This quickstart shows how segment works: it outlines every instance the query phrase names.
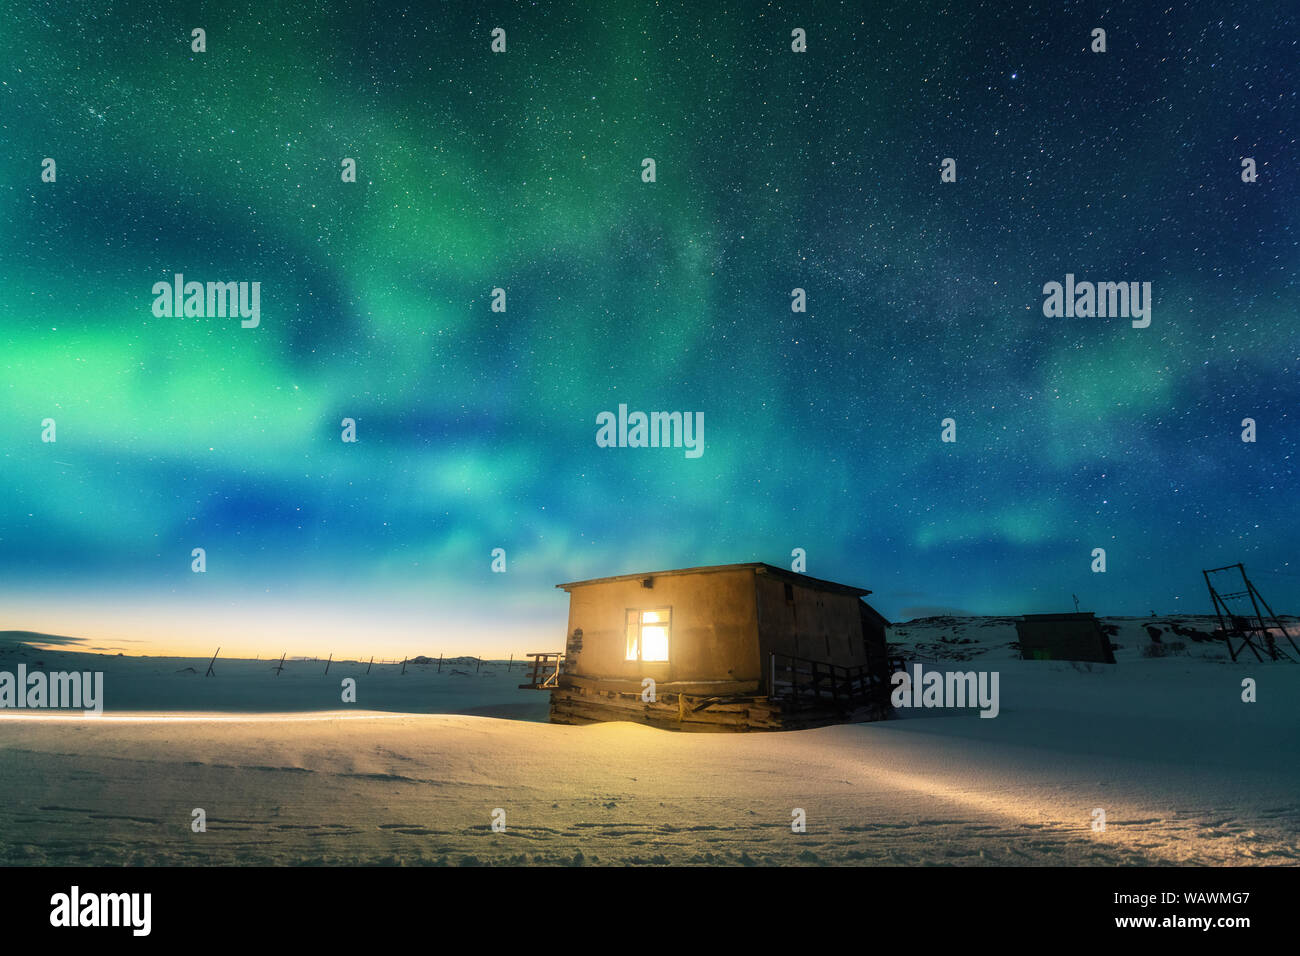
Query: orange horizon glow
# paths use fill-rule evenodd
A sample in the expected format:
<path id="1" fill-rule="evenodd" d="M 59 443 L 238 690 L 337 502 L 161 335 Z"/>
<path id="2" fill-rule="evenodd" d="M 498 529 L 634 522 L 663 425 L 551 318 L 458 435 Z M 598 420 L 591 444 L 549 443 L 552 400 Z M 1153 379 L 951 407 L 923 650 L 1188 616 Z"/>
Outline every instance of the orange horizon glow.
<path id="1" fill-rule="evenodd" d="M 260 595 L 234 602 L 213 602 L 200 605 L 168 595 L 143 609 L 136 603 L 108 594 L 103 600 L 73 602 L 45 596 L 5 599 L 0 631 L 19 631 L 73 639 L 72 643 L 33 640 L 23 642 L 48 653 L 62 651 L 144 657 L 210 658 L 219 646 L 226 659 L 325 658 L 332 653 L 335 660 L 399 660 L 416 656 L 443 657 L 475 656 L 485 659 L 519 659 L 529 652 L 563 649 L 567 624 L 567 602 L 517 615 L 471 616 L 431 599 L 375 602 L 276 598 Z"/>

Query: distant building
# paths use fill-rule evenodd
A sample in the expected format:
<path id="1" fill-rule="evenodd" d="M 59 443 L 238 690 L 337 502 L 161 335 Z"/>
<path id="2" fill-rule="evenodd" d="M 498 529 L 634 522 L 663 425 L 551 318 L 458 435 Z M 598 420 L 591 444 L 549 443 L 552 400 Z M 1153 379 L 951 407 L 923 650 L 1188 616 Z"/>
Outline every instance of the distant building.
<path id="1" fill-rule="evenodd" d="M 886 620 L 862 600 L 870 591 L 806 576 L 760 562 L 622 575 L 556 585 L 570 594 L 568 633 L 563 662 L 552 682 L 551 721 L 569 725 L 623 719 L 682 730 L 731 730 L 784 729 L 880 718 L 888 714 L 889 667 L 885 639 Z"/>
<path id="2" fill-rule="evenodd" d="M 1059 660 L 1115 663 L 1112 646 L 1092 612 L 1025 615 L 1016 623 L 1022 658 L 1028 660 Z"/>

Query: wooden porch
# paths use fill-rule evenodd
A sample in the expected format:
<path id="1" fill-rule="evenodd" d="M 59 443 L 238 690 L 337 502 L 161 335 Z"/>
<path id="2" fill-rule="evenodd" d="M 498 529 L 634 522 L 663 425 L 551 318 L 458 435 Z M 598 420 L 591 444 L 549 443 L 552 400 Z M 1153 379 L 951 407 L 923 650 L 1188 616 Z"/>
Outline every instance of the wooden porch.
<path id="1" fill-rule="evenodd" d="M 532 652 L 524 655 L 532 659 L 531 672 L 529 682 L 518 685 L 519 689 L 550 689 L 557 686 L 564 657 L 563 652 Z M 529 666 L 525 663 L 525 672 Z"/>
<path id="2" fill-rule="evenodd" d="M 772 654 L 766 680 L 690 682 L 658 682 L 652 700 L 645 699 L 639 681 L 559 675 L 551 696 L 551 723 L 584 724 L 622 720 L 682 731 L 733 731 L 800 729 L 838 723 L 886 719 L 890 713 L 888 676 L 870 672 L 866 667 L 849 668 L 803 658 Z"/>

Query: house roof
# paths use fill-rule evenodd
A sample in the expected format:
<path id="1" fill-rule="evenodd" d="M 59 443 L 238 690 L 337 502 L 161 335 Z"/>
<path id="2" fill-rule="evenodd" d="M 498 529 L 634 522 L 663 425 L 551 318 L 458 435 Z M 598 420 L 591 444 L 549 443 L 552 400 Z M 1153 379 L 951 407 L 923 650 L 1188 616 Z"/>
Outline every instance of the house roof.
<path id="1" fill-rule="evenodd" d="M 761 562 L 745 563 L 666 570 L 628 574 L 557 584 L 556 587 L 568 591 L 576 587 L 612 582 L 669 576 L 714 573 L 750 569 L 757 574 L 763 574 L 812 589 L 861 597 L 873 593 L 869 590 L 815 578 Z"/>

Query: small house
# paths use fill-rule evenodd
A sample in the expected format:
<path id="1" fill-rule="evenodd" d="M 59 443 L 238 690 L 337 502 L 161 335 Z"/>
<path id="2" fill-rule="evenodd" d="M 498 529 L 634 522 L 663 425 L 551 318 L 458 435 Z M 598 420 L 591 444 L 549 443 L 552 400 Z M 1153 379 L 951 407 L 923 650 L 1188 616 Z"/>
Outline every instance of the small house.
<path id="1" fill-rule="evenodd" d="M 1037 614 L 1024 615 L 1016 624 L 1022 660 L 1058 660 L 1109 663 L 1115 663 L 1113 648 L 1092 612 Z"/>
<path id="2" fill-rule="evenodd" d="M 559 667 L 551 680 L 551 722 L 576 724 L 624 719 L 681 730 L 731 730 L 784 729 L 887 717 L 889 670 L 885 638 L 886 620 L 863 600 L 869 590 L 821 580 L 761 562 L 629 574 L 560 584 L 570 597 L 567 642 Z"/>

